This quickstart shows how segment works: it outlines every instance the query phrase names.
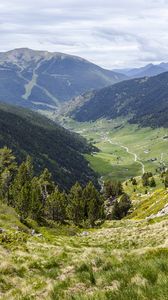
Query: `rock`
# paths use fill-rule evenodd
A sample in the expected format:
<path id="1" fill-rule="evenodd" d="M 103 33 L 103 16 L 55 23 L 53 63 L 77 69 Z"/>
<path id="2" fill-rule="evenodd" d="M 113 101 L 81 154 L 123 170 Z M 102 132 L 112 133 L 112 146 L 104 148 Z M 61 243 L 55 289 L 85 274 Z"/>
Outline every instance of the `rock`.
<path id="1" fill-rule="evenodd" d="M 88 236 L 89 234 L 89 232 L 85 231 L 81 233 L 81 236 Z"/>
<path id="2" fill-rule="evenodd" d="M 35 234 L 36 237 L 42 237 L 42 234 L 40 232 L 39 234 Z"/>
<path id="3" fill-rule="evenodd" d="M 6 230 L 2 228 L 0 228 L 0 234 L 4 233 Z"/>
<path id="4" fill-rule="evenodd" d="M 34 228 L 33 230 L 32 228 L 31 235 L 34 236 L 35 232 Z"/>

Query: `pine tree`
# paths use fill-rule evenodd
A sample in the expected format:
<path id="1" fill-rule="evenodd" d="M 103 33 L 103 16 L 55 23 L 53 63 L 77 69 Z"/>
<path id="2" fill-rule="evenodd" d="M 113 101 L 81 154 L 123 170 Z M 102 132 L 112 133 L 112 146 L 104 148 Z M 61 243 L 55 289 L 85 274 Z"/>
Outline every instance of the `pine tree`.
<path id="1" fill-rule="evenodd" d="M 89 182 L 83 191 L 83 199 L 85 203 L 84 215 L 85 219 L 88 219 L 92 227 L 93 226 L 95 225 L 95 221 L 99 219 L 103 219 L 104 217 L 104 200 L 103 198 L 98 191 L 97 191 L 92 182 Z"/>
<path id="2" fill-rule="evenodd" d="M 31 218 L 35 220 L 40 221 L 44 215 L 44 208 L 42 202 L 41 188 L 39 183 L 39 179 L 38 177 L 34 177 L 31 182 L 31 197 L 30 210 L 30 214 Z"/>
<path id="3" fill-rule="evenodd" d="M 119 202 L 119 206 L 120 218 L 122 218 L 127 215 L 128 212 L 131 207 L 131 202 L 129 197 L 125 192 L 121 197 Z"/>
<path id="4" fill-rule="evenodd" d="M 131 207 L 131 203 L 130 199 L 128 195 L 124 193 L 120 198 L 119 200 L 115 200 L 113 207 L 112 214 L 112 219 L 120 220 L 121 219 L 125 216 L 126 216 L 128 212 Z"/>
<path id="5" fill-rule="evenodd" d="M 123 189 L 122 185 L 120 181 L 109 181 L 105 182 L 105 194 L 106 198 L 115 197 L 120 196 L 118 195 L 122 195 L 123 191 Z"/>
<path id="6" fill-rule="evenodd" d="M 142 179 L 142 185 L 145 187 L 149 186 L 149 178 L 147 176 L 143 176 Z"/>
<path id="7" fill-rule="evenodd" d="M 82 188 L 78 182 L 71 188 L 71 189 L 68 195 L 68 206 L 67 211 L 69 219 L 73 221 L 75 225 L 80 225 L 83 220 L 84 220 L 85 208 L 85 203 L 83 199 L 83 193 Z"/>
<path id="8" fill-rule="evenodd" d="M 165 188 L 168 188 L 168 175 L 166 175 L 164 182 Z"/>
<path id="9" fill-rule="evenodd" d="M 154 177 L 152 177 L 150 181 L 150 187 L 156 187 L 156 183 Z"/>
<path id="10" fill-rule="evenodd" d="M 133 178 L 132 181 L 132 185 L 137 185 L 137 182 L 135 178 Z"/>
<path id="11" fill-rule="evenodd" d="M 12 153 L 12 150 L 11 150 L 6 147 L 5 147 L 1 149 L 0 150 L 0 198 L 8 204 L 10 204 L 9 197 L 9 188 L 11 184 L 15 173 L 17 169 L 17 165 L 15 161 L 15 157 Z"/>
<path id="12" fill-rule="evenodd" d="M 49 219 L 51 219 L 55 221 L 58 221 L 62 223 L 66 220 L 66 197 L 65 193 L 59 191 L 58 187 L 56 187 L 55 191 L 48 197 L 47 202 L 46 209 L 47 207 L 47 212 Z"/>
<path id="13" fill-rule="evenodd" d="M 11 187 L 10 192 L 12 206 L 14 206 L 23 218 L 28 216 L 31 206 L 31 183 L 33 176 L 33 167 L 32 162 L 30 157 L 27 157 L 26 161 L 22 163 L 19 167 L 13 183 Z"/>
<path id="14" fill-rule="evenodd" d="M 55 187 L 54 182 L 52 180 L 52 176 L 48 169 L 46 167 L 43 172 L 41 174 L 39 178 L 39 183 L 41 191 L 42 201 L 43 207 L 45 207 L 47 199 L 48 196 L 54 191 Z"/>
<path id="15" fill-rule="evenodd" d="M 19 193 L 19 197 L 17 199 L 17 209 L 22 219 L 26 219 L 29 215 L 31 208 L 31 186 L 29 182 L 26 182 L 21 189 Z"/>

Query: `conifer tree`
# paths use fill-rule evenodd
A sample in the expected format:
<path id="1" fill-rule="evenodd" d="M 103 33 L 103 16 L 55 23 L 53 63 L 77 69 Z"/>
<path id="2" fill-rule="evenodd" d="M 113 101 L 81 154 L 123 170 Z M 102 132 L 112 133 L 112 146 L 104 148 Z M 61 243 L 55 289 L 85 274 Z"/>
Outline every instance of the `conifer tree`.
<path id="1" fill-rule="evenodd" d="M 164 184 L 166 189 L 167 187 L 168 189 L 168 173 L 165 177 Z"/>
<path id="2" fill-rule="evenodd" d="M 150 187 L 156 187 L 156 183 L 154 177 L 152 177 L 150 181 Z"/>
<path id="3" fill-rule="evenodd" d="M 122 185 L 120 181 L 108 181 L 106 182 L 105 183 L 105 196 L 108 198 L 112 197 L 116 197 L 122 194 L 123 193 L 123 189 Z"/>
<path id="4" fill-rule="evenodd" d="M 84 220 L 85 204 L 84 200 L 83 199 L 83 193 L 82 188 L 78 182 L 71 188 L 71 189 L 68 195 L 68 206 L 67 211 L 69 219 L 73 221 L 75 225 L 80 225 L 83 220 Z"/>
<path id="5" fill-rule="evenodd" d="M 39 179 L 38 177 L 34 177 L 31 182 L 31 197 L 30 210 L 31 218 L 38 221 L 39 220 L 44 216 L 44 208 L 42 202 L 41 188 L 39 183 Z"/>
<path id="6" fill-rule="evenodd" d="M 84 214 L 85 220 L 88 219 L 92 227 L 93 226 L 94 226 L 96 220 L 104 218 L 104 200 L 103 198 L 98 191 L 97 191 L 92 182 L 89 182 L 83 191 L 83 198 L 85 205 Z"/>
<path id="7" fill-rule="evenodd" d="M 12 152 L 12 150 L 11 150 L 6 147 L 5 147 L 1 149 L 0 150 L 0 198 L 8 204 L 10 204 L 9 197 L 9 188 L 11 184 L 15 173 L 17 168 L 17 165 L 15 161 L 15 157 Z"/>
<path id="8" fill-rule="evenodd" d="M 19 167 L 12 186 L 11 185 L 10 193 L 12 200 L 11 199 L 12 206 L 14 206 L 23 218 L 28 216 L 31 206 L 31 183 L 33 176 L 33 167 L 32 162 L 30 157 L 27 157 L 26 161 L 22 163 Z"/>
<path id="9" fill-rule="evenodd" d="M 66 197 L 65 193 L 59 191 L 58 187 L 56 187 L 54 192 L 48 197 L 47 202 L 46 209 L 47 207 L 47 212 L 49 219 L 51 219 L 55 221 L 58 221 L 62 223 L 66 220 Z"/>
<path id="10" fill-rule="evenodd" d="M 48 196 L 53 192 L 55 187 L 54 183 L 51 178 L 52 176 L 48 169 L 46 167 L 39 177 L 39 183 L 41 191 L 42 203 L 43 207 L 45 207 L 47 199 Z"/>
<path id="11" fill-rule="evenodd" d="M 137 185 L 137 182 L 135 178 L 132 178 L 132 185 Z"/>

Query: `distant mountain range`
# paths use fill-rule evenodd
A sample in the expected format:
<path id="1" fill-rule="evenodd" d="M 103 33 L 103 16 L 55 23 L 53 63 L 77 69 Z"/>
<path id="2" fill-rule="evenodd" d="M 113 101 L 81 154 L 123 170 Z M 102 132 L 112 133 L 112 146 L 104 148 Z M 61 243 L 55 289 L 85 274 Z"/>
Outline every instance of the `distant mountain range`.
<path id="1" fill-rule="evenodd" d="M 62 188 L 69 189 L 77 181 L 84 185 L 91 180 L 96 183 L 97 183 L 96 175 L 88 165 L 88 163 L 85 159 L 83 154 L 89 154 L 92 150 L 96 151 L 96 149 L 86 143 L 86 141 L 78 135 L 70 132 L 55 123 L 36 113 L 22 108 L 9 106 L 9 105 L 0 103 L 0 147 L 4 147 L 5 145 L 13 150 L 20 163 L 28 155 L 32 156 L 35 169 L 37 174 L 47 167 L 52 172 L 54 181 Z"/>
<path id="2" fill-rule="evenodd" d="M 104 88 L 100 90 L 91 93 L 87 93 L 76 99 L 69 105 L 68 114 L 78 121 L 94 121 L 100 118 L 107 118 L 112 119 L 123 116 L 124 117 L 129 117 L 130 122 L 138 123 L 142 126 L 149 126 L 154 127 L 161 126 L 168 127 L 168 72 L 152 77 L 146 77 L 138 79 L 127 80 L 109 87 Z"/>
<path id="3" fill-rule="evenodd" d="M 121 73 L 130 78 L 134 78 L 149 77 L 161 74 L 162 73 L 168 71 L 168 63 L 161 63 L 157 65 L 151 64 L 149 64 L 143 67 L 130 69 L 116 69 L 113 71 Z"/>
<path id="4" fill-rule="evenodd" d="M 62 103 L 89 90 L 98 89 L 115 83 L 123 80 L 127 78 L 125 75 L 104 69 L 79 57 L 69 55 L 60 53 L 50 53 L 46 51 L 34 51 L 26 48 L 13 50 L 8 52 L 0 53 L 0 101 L 34 109 L 42 109 L 46 110 L 58 108 Z"/>

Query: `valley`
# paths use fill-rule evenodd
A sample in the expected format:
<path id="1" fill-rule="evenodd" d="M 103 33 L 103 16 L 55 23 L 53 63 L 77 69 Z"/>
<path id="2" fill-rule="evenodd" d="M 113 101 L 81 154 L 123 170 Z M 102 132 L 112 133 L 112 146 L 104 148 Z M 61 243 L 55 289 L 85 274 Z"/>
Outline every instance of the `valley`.
<path id="1" fill-rule="evenodd" d="M 37 0 L 0 0 L 0 33 L 1 37 L 0 52 L 0 300 L 168 300 L 168 58 L 167 54 L 168 46 L 167 26 L 168 22 L 168 0 L 133 1 L 129 0 L 110 1 L 106 0 L 59 0 L 55 1 Z"/>
<path id="2" fill-rule="evenodd" d="M 138 176 L 142 176 L 145 171 L 150 171 L 155 174 L 165 166 L 168 166 L 168 155 L 167 151 L 168 147 L 168 141 L 167 137 L 168 131 L 166 128 L 159 128 L 155 129 L 147 128 L 142 128 L 137 125 L 129 124 L 126 120 L 119 118 L 115 120 L 99 120 L 96 122 L 85 122 L 81 123 L 68 119 L 61 121 L 68 128 L 77 132 L 86 138 L 96 146 L 100 151 L 91 155 L 87 155 L 87 158 L 90 164 L 97 173 L 105 179 L 117 179 L 123 181 L 131 177 Z"/>

